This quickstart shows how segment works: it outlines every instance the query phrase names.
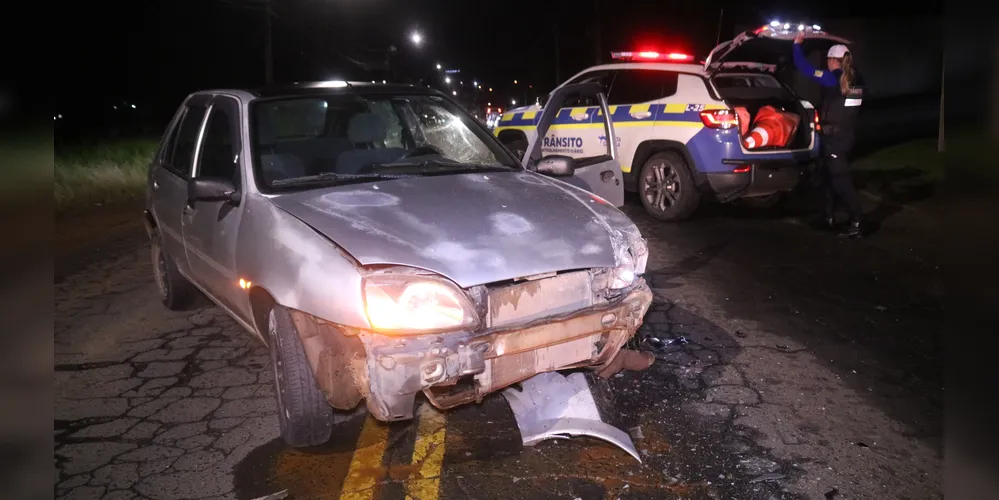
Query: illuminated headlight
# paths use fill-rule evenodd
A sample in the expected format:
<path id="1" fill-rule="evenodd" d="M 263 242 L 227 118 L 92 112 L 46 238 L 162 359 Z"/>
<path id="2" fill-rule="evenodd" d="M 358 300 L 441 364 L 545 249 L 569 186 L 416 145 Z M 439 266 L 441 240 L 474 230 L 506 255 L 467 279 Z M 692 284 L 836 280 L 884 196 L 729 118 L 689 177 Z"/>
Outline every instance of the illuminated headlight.
<path id="1" fill-rule="evenodd" d="M 463 292 L 446 279 L 423 276 L 403 275 L 366 276 L 362 282 L 365 304 L 365 311 L 372 328 L 391 334 L 414 334 L 465 329 L 474 329 L 478 326 L 479 320 L 474 308 Z"/>

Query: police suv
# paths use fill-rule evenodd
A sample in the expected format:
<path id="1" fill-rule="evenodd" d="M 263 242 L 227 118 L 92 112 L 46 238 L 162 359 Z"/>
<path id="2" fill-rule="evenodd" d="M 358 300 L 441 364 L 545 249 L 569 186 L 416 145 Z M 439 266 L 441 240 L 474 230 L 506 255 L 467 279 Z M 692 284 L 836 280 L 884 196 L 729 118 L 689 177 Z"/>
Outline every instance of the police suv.
<path id="1" fill-rule="evenodd" d="M 572 156 L 578 161 L 610 155 L 619 159 L 626 191 L 637 192 L 647 212 L 663 221 L 681 221 L 691 216 L 704 196 L 722 202 L 741 200 L 750 205 L 767 206 L 775 204 L 797 185 L 806 166 L 819 156 L 818 114 L 814 106 L 776 77 L 791 62 L 791 43 L 799 31 L 806 32 L 805 53 L 823 50 L 836 43 L 849 44 L 847 40 L 824 33 L 819 26 L 774 22 L 757 29 L 745 32 L 713 49 L 704 63 L 694 64 L 692 55 L 649 51 L 611 53 L 617 63 L 589 67 L 559 86 L 589 82 L 599 83 L 607 94 L 615 144 L 608 145 L 600 105 L 591 98 L 566 101 L 542 141 L 542 153 Z M 750 118 L 764 105 L 801 116 L 797 130 L 785 145 L 747 149 L 741 139 L 737 107 L 748 111 Z M 522 156 L 535 131 L 542 106 L 534 105 L 507 111 L 501 118 L 493 133 L 515 153 Z M 618 175 L 604 175 L 605 182 L 620 182 Z"/>

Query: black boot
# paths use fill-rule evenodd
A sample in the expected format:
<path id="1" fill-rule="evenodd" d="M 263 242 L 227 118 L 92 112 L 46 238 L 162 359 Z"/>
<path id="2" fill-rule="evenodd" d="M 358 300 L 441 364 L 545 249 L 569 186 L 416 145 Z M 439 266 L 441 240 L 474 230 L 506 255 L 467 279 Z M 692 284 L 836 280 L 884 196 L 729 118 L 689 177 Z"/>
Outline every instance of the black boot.
<path id="1" fill-rule="evenodd" d="M 839 233 L 839 236 L 853 238 L 858 238 L 863 236 L 861 225 L 858 220 L 851 220 L 845 229 Z"/>
<path id="2" fill-rule="evenodd" d="M 836 228 L 835 219 L 833 215 L 824 214 L 823 215 L 815 219 L 812 224 L 812 227 L 818 230 L 832 230 Z"/>

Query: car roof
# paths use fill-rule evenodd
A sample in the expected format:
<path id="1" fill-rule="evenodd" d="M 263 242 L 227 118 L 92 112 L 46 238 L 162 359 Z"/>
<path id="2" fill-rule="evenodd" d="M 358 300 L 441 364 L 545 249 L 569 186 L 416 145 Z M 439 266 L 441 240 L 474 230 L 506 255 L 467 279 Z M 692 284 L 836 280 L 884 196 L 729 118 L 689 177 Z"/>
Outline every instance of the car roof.
<path id="1" fill-rule="evenodd" d="M 356 81 L 319 81 L 315 82 L 297 82 L 289 84 L 279 84 L 250 89 L 246 88 L 214 89 L 207 89 L 196 92 L 191 95 L 204 94 L 215 94 L 224 93 L 238 95 L 244 97 L 248 100 L 276 97 L 287 97 L 334 94 L 347 94 L 361 90 L 367 93 L 400 94 L 408 94 L 445 95 L 435 89 L 408 84 L 390 83 L 386 84 Z"/>
<path id="2" fill-rule="evenodd" d="M 613 63 L 594 66 L 587 68 L 580 73 L 598 70 L 613 69 L 650 69 L 664 71 L 673 71 L 701 75 L 705 75 L 704 66 L 697 64 L 663 63 L 656 62 L 623 62 L 619 63 Z"/>

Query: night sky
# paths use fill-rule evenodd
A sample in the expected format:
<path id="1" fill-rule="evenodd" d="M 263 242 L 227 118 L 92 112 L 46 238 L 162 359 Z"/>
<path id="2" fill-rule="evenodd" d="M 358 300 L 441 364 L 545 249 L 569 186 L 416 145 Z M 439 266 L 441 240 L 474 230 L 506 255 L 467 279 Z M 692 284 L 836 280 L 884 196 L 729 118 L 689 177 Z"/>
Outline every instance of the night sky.
<path id="1" fill-rule="evenodd" d="M 408 78 L 437 78 L 435 63 L 461 70 L 460 80 L 476 79 L 505 102 L 526 84 L 543 94 L 576 72 L 596 62 L 595 19 L 599 19 L 600 56 L 606 60 L 610 51 L 643 48 L 689 51 L 701 59 L 715 46 L 721 9 L 725 9 L 720 33 L 723 41 L 739 30 L 777 18 L 821 23 L 834 18 L 870 16 L 877 12 L 843 9 L 844 3 L 774 1 L 768 2 L 690 2 L 603 0 L 517 0 L 495 1 L 427 0 L 275 0 L 273 26 L 275 77 L 277 83 L 338 78 L 368 80 L 375 77 L 349 61 L 378 62 L 389 45 L 397 46 L 397 66 Z M 83 76 L 84 95 L 58 99 L 56 112 L 75 118 L 107 113 L 114 105 L 137 106 L 135 113 L 154 120 L 171 113 L 186 93 L 203 88 L 261 86 L 264 82 L 264 15 L 252 0 L 147 0 L 104 4 L 81 13 L 87 20 L 72 24 L 67 72 Z M 930 3 L 908 9 L 910 15 L 939 12 L 939 4 Z M 413 47 L 406 36 L 417 29 L 425 38 L 421 48 Z M 559 70 L 556 74 L 556 30 L 559 35 Z M 514 79 L 522 86 L 515 90 Z"/>

